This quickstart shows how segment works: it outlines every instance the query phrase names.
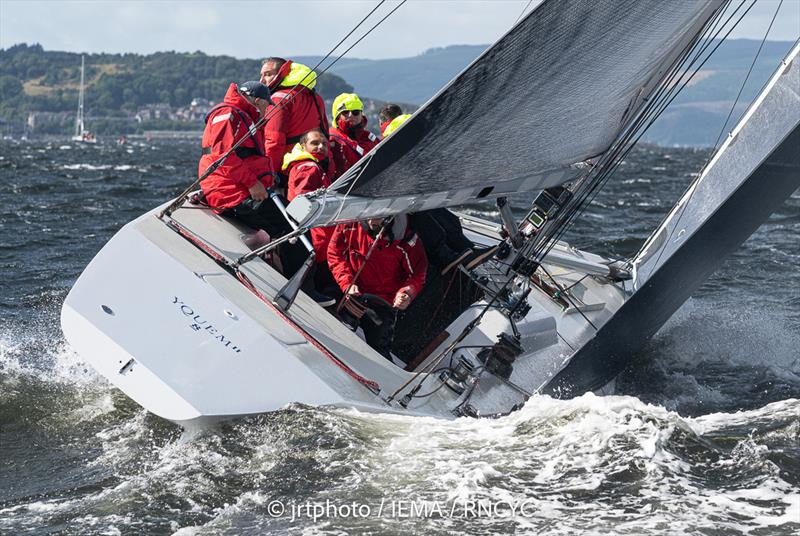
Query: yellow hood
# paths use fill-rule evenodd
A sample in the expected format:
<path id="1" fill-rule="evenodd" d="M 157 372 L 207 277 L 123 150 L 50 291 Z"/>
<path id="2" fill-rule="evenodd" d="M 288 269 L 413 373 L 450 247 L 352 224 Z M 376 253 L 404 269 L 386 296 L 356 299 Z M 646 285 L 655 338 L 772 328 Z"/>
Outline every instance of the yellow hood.
<path id="1" fill-rule="evenodd" d="M 311 160 L 318 163 L 318 159 L 311 154 L 304 150 L 298 142 L 293 148 L 291 152 L 285 154 L 283 159 L 282 170 L 287 170 L 291 163 L 304 160 Z"/>

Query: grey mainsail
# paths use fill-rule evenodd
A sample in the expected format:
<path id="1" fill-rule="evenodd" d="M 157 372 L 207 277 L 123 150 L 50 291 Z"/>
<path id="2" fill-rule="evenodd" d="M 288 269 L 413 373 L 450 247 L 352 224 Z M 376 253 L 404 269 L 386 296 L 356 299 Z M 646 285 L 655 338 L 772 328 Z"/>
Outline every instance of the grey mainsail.
<path id="1" fill-rule="evenodd" d="M 413 115 L 413 117 L 336 182 L 328 193 L 299 200 L 289 211 L 298 221 L 309 222 L 313 213 L 317 225 L 381 214 L 454 205 L 476 198 L 501 196 L 523 191 L 534 191 L 568 181 L 584 173 L 586 161 L 605 152 L 664 78 L 674 60 L 694 40 L 724 0 L 547 0 L 538 6 Z M 363 198 L 380 198 L 386 202 L 375 203 Z M 349 207 L 341 203 L 346 194 Z"/>

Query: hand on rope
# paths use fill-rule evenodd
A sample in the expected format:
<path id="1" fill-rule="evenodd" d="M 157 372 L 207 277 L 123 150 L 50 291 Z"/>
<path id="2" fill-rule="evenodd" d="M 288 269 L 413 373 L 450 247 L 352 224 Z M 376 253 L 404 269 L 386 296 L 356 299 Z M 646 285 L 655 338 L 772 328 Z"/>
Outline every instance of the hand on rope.
<path id="1" fill-rule="evenodd" d="M 361 294 L 361 292 L 358 286 L 354 283 L 348 287 L 346 294 L 349 296 L 352 295 L 356 295 L 356 296 Z"/>

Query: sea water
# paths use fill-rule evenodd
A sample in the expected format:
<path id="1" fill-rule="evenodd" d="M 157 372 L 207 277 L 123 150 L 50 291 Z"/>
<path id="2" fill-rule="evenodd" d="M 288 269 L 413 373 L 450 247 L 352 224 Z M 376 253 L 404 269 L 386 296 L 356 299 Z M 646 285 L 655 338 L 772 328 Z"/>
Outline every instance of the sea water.
<path id="1" fill-rule="evenodd" d="M 800 195 L 796 192 L 665 325 L 631 367 L 618 379 L 616 396 L 585 395 L 569 401 L 535 396 L 520 410 L 504 418 L 441 420 L 295 406 L 222 425 L 219 429 L 191 435 L 140 408 L 98 375 L 67 345 L 59 328 L 59 309 L 72 283 L 103 244 L 126 222 L 177 194 L 196 177 L 199 143 L 184 141 L 85 146 L 55 141 L 0 142 L 0 433 L 0 534 L 576 534 L 796 534 L 800 529 Z M 632 256 L 707 161 L 709 151 L 644 147 L 635 150 L 566 237 L 576 246 L 615 257 Z M 497 217 L 491 205 L 466 206 L 466 211 L 486 217 Z M 520 214 L 529 199 L 523 196 L 511 200 Z"/>

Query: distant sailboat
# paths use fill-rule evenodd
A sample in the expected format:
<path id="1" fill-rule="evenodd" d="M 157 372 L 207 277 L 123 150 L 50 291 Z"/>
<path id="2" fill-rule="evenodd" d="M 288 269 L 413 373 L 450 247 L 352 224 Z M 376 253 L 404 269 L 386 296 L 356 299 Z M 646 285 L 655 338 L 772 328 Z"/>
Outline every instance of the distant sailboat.
<path id="1" fill-rule="evenodd" d="M 76 119 L 75 134 L 71 137 L 72 141 L 95 144 L 98 141 L 93 133 L 85 129 L 84 114 L 84 93 L 85 71 L 85 60 L 83 54 L 81 57 L 81 74 L 78 109 Z"/>

